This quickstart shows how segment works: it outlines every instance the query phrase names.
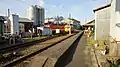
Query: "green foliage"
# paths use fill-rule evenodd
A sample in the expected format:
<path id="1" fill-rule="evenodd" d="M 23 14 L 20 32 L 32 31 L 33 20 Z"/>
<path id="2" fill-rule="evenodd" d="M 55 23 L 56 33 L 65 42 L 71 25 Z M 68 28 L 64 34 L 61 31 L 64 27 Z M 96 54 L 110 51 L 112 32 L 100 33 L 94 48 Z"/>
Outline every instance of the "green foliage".
<path id="1" fill-rule="evenodd" d="M 93 44 L 98 44 L 98 48 L 101 50 L 105 50 L 107 45 L 109 44 L 109 40 L 108 39 L 106 40 L 94 40 L 94 32 L 92 32 L 90 37 L 88 39 L 88 45 L 92 47 L 93 46 L 95 45 Z M 108 38 L 104 36 L 103 38 L 107 39 L 105 38 Z"/>
<path id="2" fill-rule="evenodd" d="M 120 60 L 114 61 L 112 61 L 108 60 L 109 66 L 112 67 L 120 67 Z"/>
<path id="3" fill-rule="evenodd" d="M 105 50 L 106 48 L 105 41 L 103 40 L 94 40 L 91 36 L 88 40 L 88 45 L 92 47 L 93 46 L 95 45 L 93 44 L 98 44 L 99 46 L 97 47 L 101 50 Z"/>
<path id="4" fill-rule="evenodd" d="M 104 43 L 104 41 L 99 41 L 99 49 L 101 50 L 105 50 L 106 46 Z"/>
<path id="5" fill-rule="evenodd" d="M 95 46 L 93 45 L 98 43 L 98 41 L 93 39 L 93 37 L 90 37 L 88 40 L 88 46 L 93 47 L 91 46 Z"/>

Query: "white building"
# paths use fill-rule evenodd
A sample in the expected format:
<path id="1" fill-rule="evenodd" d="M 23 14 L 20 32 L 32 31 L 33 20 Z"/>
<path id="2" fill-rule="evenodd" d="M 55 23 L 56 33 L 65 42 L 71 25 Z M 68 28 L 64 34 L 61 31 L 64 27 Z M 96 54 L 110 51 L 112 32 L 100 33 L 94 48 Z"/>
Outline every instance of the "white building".
<path id="1" fill-rule="evenodd" d="M 120 29 L 119 24 L 120 26 L 119 22 L 120 24 L 120 0 L 112 0 L 111 5 L 111 17 L 110 30 L 110 36 L 112 37 L 118 41 L 120 41 Z"/>
<path id="2" fill-rule="evenodd" d="M 32 29 L 33 27 L 33 21 L 28 19 L 29 18 L 22 18 L 18 16 L 18 25 L 17 23 L 16 25 L 17 21 L 13 21 L 15 22 L 12 21 L 16 19 L 11 17 L 10 18 L 3 16 L 5 18 L 4 27 L 4 34 L 9 34 L 7 33 L 11 34 L 9 33 L 14 34 L 16 34 L 16 31 L 18 35 L 20 33 L 22 33 L 22 37 L 29 37 L 30 36 L 28 31 Z M 16 30 L 15 29 L 19 30 L 18 31 L 18 33 Z M 12 15 L 11 14 L 11 16 L 12 16 Z"/>
<path id="3" fill-rule="evenodd" d="M 27 10 L 27 16 L 29 20 L 34 20 L 34 6 L 29 6 Z"/>
<path id="4" fill-rule="evenodd" d="M 117 43 L 111 43 L 110 46 L 110 55 L 114 55 L 119 56 L 120 54 L 120 49 L 119 51 L 120 47 L 119 43 L 120 39 L 120 0 L 111 0 L 111 17 L 110 28 L 110 32 L 111 40 L 110 38 L 111 42 L 115 41 L 114 40 L 118 43 L 116 44 Z"/>
<path id="5" fill-rule="evenodd" d="M 120 54 L 120 49 L 119 51 L 120 47 L 119 43 L 120 41 L 120 0 L 111 0 L 111 4 L 108 4 L 111 6 L 107 7 L 106 8 L 105 6 L 103 10 L 102 8 L 96 11 L 95 12 L 95 39 L 102 39 L 100 38 L 105 39 L 103 38 L 102 37 L 102 36 L 106 36 L 106 34 L 110 36 L 109 38 L 110 40 L 110 55 L 115 56 L 119 56 Z M 107 19 L 105 20 L 101 20 L 101 18 L 103 19 Z M 111 20 L 108 19 L 109 17 L 110 19 Z"/>
<path id="6" fill-rule="evenodd" d="M 27 15 L 29 19 L 34 21 L 33 25 L 34 23 L 34 26 L 43 26 L 43 25 L 45 21 L 45 12 L 43 7 L 37 5 L 33 6 L 34 5 L 30 6 L 27 10 Z"/>
<path id="7" fill-rule="evenodd" d="M 99 8 L 93 10 L 95 14 L 95 40 L 105 40 L 109 39 L 110 31 L 110 22 L 111 14 L 110 16 L 111 12 L 111 4 L 110 4 L 103 6 Z"/>

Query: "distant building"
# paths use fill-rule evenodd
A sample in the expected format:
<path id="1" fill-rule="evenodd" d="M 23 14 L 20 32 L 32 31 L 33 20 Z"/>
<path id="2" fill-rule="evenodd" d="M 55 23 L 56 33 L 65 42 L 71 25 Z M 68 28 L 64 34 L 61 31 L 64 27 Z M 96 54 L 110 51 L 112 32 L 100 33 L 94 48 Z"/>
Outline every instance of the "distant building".
<path id="1" fill-rule="evenodd" d="M 95 20 L 92 20 L 82 26 L 85 28 L 83 29 L 88 30 L 88 29 L 94 31 L 95 24 Z"/>
<path id="2" fill-rule="evenodd" d="M 31 20 L 30 20 L 27 18 L 20 17 L 19 20 L 20 27 L 19 25 L 20 29 L 20 32 L 27 32 L 31 29 L 32 31 L 33 26 L 33 22 L 35 21 Z"/>
<path id="3" fill-rule="evenodd" d="M 61 21 L 65 19 L 63 18 L 65 17 L 59 16 L 55 17 L 50 17 L 45 19 L 45 25 L 46 23 L 58 25 L 62 25 Z"/>
<path id="4" fill-rule="evenodd" d="M 37 5 L 33 6 L 34 5 L 30 6 L 27 10 L 27 14 L 29 19 L 34 21 L 33 25 L 39 27 L 39 26 L 43 26 L 43 25 L 45 21 L 45 11 L 43 7 Z"/>
<path id="5" fill-rule="evenodd" d="M 55 19 L 53 18 L 46 18 L 45 21 L 44 25 L 46 23 L 53 23 L 54 25 Z"/>
<path id="6" fill-rule="evenodd" d="M 15 34 L 17 32 L 19 34 L 19 33 L 22 33 L 23 34 L 22 37 L 27 37 L 30 36 L 28 31 L 27 31 L 32 30 L 33 27 L 33 21 L 28 19 L 28 18 L 23 18 L 23 17 L 20 17 L 18 16 L 18 21 L 15 21 L 13 22 L 13 20 L 16 20 L 12 17 L 12 15 L 10 15 L 11 16 L 11 18 L 9 18 L 5 16 L 1 16 L 5 18 L 5 22 L 4 22 L 4 33 L 8 34 L 7 33 L 11 33 L 12 31 L 15 31 L 14 33 L 11 34 Z M 15 29 L 17 29 L 17 31 Z M 13 20 L 12 19 L 13 19 Z M 18 23 L 17 23 L 18 22 Z M 17 23 L 17 24 L 16 23 Z"/>
<path id="7" fill-rule="evenodd" d="M 22 37 L 30 37 L 31 35 L 29 31 L 29 30 L 33 31 L 33 21 L 28 19 L 29 18 L 25 18 L 21 17 L 23 18 L 20 17 L 19 20 L 19 30 L 21 34 L 22 32 Z"/>
<path id="8" fill-rule="evenodd" d="M 109 39 L 110 31 L 110 22 L 111 14 L 110 16 L 111 12 L 111 4 L 110 4 L 103 6 L 99 8 L 93 10 L 95 14 L 95 40 L 108 40 Z"/>
<path id="9" fill-rule="evenodd" d="M 81 26 L 80 21 L 77 20 L 72 18 L 72 19 L 67 18 L 61 21 L 62 24 L 70 24 L 72 27 L 72 29 L 76 29 L 79 30 Z"/>
<path id="10" fill-rule="evenodd" d="M 72 18 L 71 20 L 73 21 L 72 26 L 73 30 L 74 29 L 80 30 L 81 26 L 80 20 L 79 22 L 78 20 Z"/>
<path id="11" fill-rule="evenodd" d="M 65 19 L 61 21 L 61 23 L 66 24 L 73 24 L 73 21 L 68 18 L 65 18 Z"/>

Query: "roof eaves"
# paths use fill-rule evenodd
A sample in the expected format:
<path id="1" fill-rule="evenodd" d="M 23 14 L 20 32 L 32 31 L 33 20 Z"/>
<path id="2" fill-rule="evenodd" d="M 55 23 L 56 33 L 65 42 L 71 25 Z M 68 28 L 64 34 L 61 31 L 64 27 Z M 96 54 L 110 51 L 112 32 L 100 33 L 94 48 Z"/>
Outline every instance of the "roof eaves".
<path id="1" fill-rule="evenodd" d="M 112 6 L 110 5 L 112 4 L 108 4 L 106 5 L 93 10 L 93 12 L 95 12 L 102 9 Z"/>
<path id="2" fill-rule="evenodd" d="M 95 19 L 92 20 L 85 24 L 89 24 L 96 21 L 95 20 Z"/>

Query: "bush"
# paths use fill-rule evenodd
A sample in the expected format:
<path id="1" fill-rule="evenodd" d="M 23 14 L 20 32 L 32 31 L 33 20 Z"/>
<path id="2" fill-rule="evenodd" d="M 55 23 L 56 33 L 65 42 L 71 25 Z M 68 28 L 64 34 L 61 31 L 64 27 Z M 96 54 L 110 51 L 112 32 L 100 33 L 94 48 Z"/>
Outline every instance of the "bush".
<path id="1" fill-rule="evenodd" d="M 93 45 L 98 43 L 98 40 L 94 40 L 93 37 L 90 37 L 88 40 L 88 44 L 90 47 L 95 46 Z"/>
<path id="2" fill-rule="evenodd" d="M 99 41 L 99 49 L 101 50 L 105 50 L 106 48 L 106 44 L 105 46 L 104 41 Z"/>

